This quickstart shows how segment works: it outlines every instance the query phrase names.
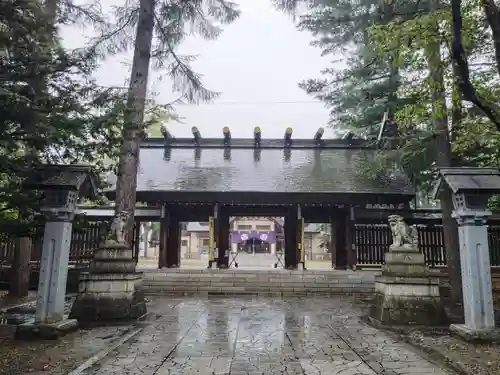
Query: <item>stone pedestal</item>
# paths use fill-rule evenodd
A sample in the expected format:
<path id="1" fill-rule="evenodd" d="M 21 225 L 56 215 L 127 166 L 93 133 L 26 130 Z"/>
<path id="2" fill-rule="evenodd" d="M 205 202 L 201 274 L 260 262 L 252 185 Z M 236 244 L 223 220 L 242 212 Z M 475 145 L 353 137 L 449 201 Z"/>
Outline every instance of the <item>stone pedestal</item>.
<path id="1" fill-rule="evenodd" d="M 435 278 L 425 265 L 424 256 L 415 246 L 391 246 L 390 251 L 385 254 L 385 265 L 380 276 L 376 277 L 375 284 L 375 297 L 369 317 L 387 325 L 412 325 L 441 326 L 445 325 L 447 320 L 445 310 L 440 301 L 439 288 L 439 279 Z"/>
<path id="2" fill-rule="evenodd" d="M 146 306 L 142 289 L 142 273 L 135 270 L 135 262 L 132 258 L 132 249 L 125 244 L 115 243 L 107 243 L 95 252 L 94 257 L 90 265 L 89 273 L 81 274 L 78 296 L 73 305 L 70 317 L 76 319 L 81 323 L 90 323 L 120 321 L 138 319 L 146 313 Z"/>

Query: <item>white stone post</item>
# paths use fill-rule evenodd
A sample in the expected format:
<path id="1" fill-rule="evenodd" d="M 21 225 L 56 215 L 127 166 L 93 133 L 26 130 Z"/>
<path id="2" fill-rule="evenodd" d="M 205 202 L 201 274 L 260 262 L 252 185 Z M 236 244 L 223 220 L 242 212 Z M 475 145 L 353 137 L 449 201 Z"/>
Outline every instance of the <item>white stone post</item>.
<path id="1" fill-rule="evenodd" d="M 459 228 L 460 254 L 465 322 L 465 327 L 458 325 L 453 325 L 451 330 L 465 330 L 478 333 L 482 331 L 492 331 L 495 327 L 494 311 L 492 293 L 491 274 L 488 239 L 487 224 L 487 219 L 492 213 L 488 211 L 454 210 L 453 215 L 457 220 Z"/>
<path id="2" fill-rule="evenodd" d="M 45 214 L 47 221 L 45 225 L 41 261 L 35 319 L 35 324 L 58 324 L 64 320 L 64 309 L 69 258 L 72 233 L 72 221 L 74 217 L 78 192 L 76 191 L 46 191 L 48 205 L 40 210 Z"/>
<path id="3" fill-rule="evenodd" d="M 60 190 L 49 190 L 45 191 L 46 198 L 41 211 L 46 217 L 44 232 L 36 307 L 34 322 L 28 322 L 18 325 L 15 336 L 19 339 L 31 339 L 35 338 L 54 339 L 78 326 L 78 321 L 66 318 L 64 309 L 65 305 L 66 288 L 72 231 L 72 221 L 74 217 L 78 192 L 70 190 Z"/>
<path id="4" fill-rule="evenodd" d="M 273 255 L 277 254 L 276 253 L 276 240 L 277 242 L 276 235 L 276 223 L 273 221 L 271 225 L 271 231 L 274 232 L 274 242 L 270 244 L 270 253 Z"/>
<path id="5" fill-rule="evenodd" d="M 272 243 L 270 245 L 270 251 L 272 255 L 275 255 L 276 253 L 276 242 Z"/>
<path id="6" fill-rule="evenodd" d="M 48 221 L 45 226 L 38 289 L 35 320 L 36 323 L 49 324 L 58 323 L 64 319 L 64 309 L 68 268 L 72 231 L 72 225 L 71 221 L 62 220 L 58 221 Z"/>

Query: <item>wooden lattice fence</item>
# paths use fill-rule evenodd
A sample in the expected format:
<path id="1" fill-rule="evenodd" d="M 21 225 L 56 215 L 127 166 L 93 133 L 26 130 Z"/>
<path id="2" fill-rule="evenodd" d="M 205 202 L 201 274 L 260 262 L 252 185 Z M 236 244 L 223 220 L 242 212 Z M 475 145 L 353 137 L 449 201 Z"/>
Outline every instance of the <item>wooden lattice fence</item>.
<path id="1" fill-rule="evenodd" d="M 384 263 L 384 255 L 389 249 L 392 239 L 391 231 L 388 225 L 384 224 L 356 224 L 355 229 L 354 243 L 357 253 L 357 263 L 360 265 L 380 265 Z M 418 234 L 419 248 L 423 251 L 427 265 L 431 267 L 442 266 L 446 266 L 446 252 L 444 244 L 443 225 L 417 225 Z M 500 266 L 500 225 L 490 225 L 488 231 L 491 266 Z"/>

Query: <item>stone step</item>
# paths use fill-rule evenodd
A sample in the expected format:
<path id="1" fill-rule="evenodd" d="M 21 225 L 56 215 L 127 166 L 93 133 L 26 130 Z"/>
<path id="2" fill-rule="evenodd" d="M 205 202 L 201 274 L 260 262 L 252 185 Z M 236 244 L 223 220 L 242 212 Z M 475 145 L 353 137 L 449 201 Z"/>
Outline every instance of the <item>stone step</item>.
<path id="1" fill-rule="evenodd" d="M 326 294 L 358 294 L 369 295 L 374 292 L 374 273 L 320 272 L 297 272 L 277 271 L 273 272 L 265 271 L 251 271 L 253 272 L 206 270 L 194 272 L 172 270 L 160 271 L 146 272 L 143 282 L 143 288 L 146 294 L 268 294 L 291 295 Z"/>
<path id="2" fill-rule="evenodd" d="M 288 294 L 292 294 L 296 293 L 301 294 L 307 293 L 314 294 L 314 293 L 332 295 L 345 295 L 360 294 L 373 296 L 374 290 L 372 289 L 340 289 L 318 288 L 282 288 L 278 289 L 274 288 L 254 288 L 236 287 L 214 288 L 205 287 L 195 288 L 178 287 L 174 288 L 160 287 L 162 288 L 148 288 L 144 289 L 145 295 L 167 294 L 188 293 L 196 294 L 197 293 L 205 294 L 218 293 L 235 294 L 239 293 L 244 294 L 258 294 L 263 293 Z"/>
<path id="3" fill-rule="evenodd" d="M 151 283 L 193 285 L 213 284 L 218 283 L 228 285 L 242 285 L 244 286 L 249 284 L 258 285 L 264 284 L 265 285 L 295 285 L 293 284 L 302 285 L 317 285 L 322 286 L 326 285 L 330 286 L 341 285 L 373 285 L 375 281 L 359 281 L 351 282 L 343 280 L 327 280 L 315 281 L 293 280 L 260 280 L 251 282 L 247 281 L 218 280 L 206 280 L 202 281 L 196 280 L 190 280 L 146 279 L 143 282 Z"/>

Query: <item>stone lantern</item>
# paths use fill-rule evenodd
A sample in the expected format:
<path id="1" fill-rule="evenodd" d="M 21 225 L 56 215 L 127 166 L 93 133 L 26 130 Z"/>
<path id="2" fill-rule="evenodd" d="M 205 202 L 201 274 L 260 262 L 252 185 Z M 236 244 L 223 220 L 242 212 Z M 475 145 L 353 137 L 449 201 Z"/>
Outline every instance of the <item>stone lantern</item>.
<path id="1" fill-rule="evenodd" d="M 457 168 L 440 168 L 434 194 L 437 198 L 442 188 L 449 188 L 453 195 L 454 210 L 452 214 L 458 223 L 461 267 L 465 324 L 454 324 L 449 327 L 451 331 L 468 340 L 486 340 L 500 338 L 499 332 L 495 328 L 494 311 L 492 295 L 491 273 L 487 226 L 488 217 L 492 214 L 487 208 L 487 202 L 492 195 L 500 192 L 500 173 L 497 169 L 461 167 Z"/>
<path id="2" fill-rule="evenodd" d="M 72 231 L 72 221 L 74 217 L 78 198 L 83 197 L 92 198 L 96 196 L 96 188 L 94 176 L 90 167 L 74 165 L 46 165 L 38 168 L 33 172 L 34 177 L 26 183 L 24 187 L 38 191 L 43 195 L 40 211 L 46 218 L 43 241 L 36 308 L 35 321 L 19 325 L 16 334 L 17 338 L 55 338 L 65 331 L 75 328 L 77 324 L 76 320 L 67 320 L 64 310 L 68 269 Z"/>

